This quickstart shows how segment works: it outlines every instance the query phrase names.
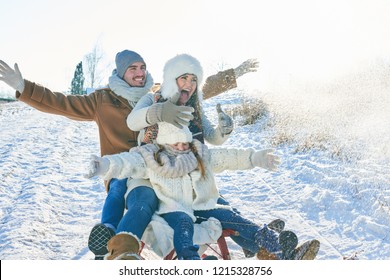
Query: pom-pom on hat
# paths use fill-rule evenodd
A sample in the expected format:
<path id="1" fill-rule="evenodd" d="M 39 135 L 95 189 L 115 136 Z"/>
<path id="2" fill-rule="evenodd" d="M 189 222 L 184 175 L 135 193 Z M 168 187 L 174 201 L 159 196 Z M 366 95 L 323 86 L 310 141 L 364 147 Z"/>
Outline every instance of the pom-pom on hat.
<path id="1" fill-rule="evenodd" d="M 116 65 L 117 73 L 120 78 L 124 78 L 123 77 L 126 71 L 129 66 L 136 62 L 140 62 L 145 63 L 142 57 L 137 53 L 133 51 L 128 50 L 124 50 L 122 51 L 117 53 L 115 60 Z"/>
<path id="2" fill-rule="evenodd" d="M 183 128 L 181 129 L 169 123 L 165 122 L 159 122 L 158 125 L 158 132 L 156 140 L 158 144 L 162 145 L 169 144 L 175 144 L 181 142 L 185 143 L 189 142 L 188 143 L 192 142 L 193 138 L 192 139 L 192 134 L 187 126 L 183 126 Z"/>

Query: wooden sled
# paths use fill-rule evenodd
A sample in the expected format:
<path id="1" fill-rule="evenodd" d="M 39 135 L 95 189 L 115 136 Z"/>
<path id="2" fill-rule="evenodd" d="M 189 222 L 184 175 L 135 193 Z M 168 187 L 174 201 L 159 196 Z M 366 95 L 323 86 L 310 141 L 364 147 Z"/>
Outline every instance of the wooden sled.
<path id="1" fill-rule="evenodd" d="M 218 258 L 225 260 L 231 260 L 231 258 L 228 246 L 225 238 L 231 236 L 231 235 L 236 236 L 240 235 L 239 234 L 239 233 L 233 230 L 229 229 L 222 230 L 222 234 L 217 241 L 217 243 L 218 249 L 216 249 L 209 244 L 206 244 L 207 247 L 216 254 Z M 162 259 L 167 260 L 175 260 L 176 258 L 176 254 L 175 250 L 172 250 L 172 251 Z M 146 244 L 142 242 L 141 244 L 141 248 L 139 253 L 141 256 L 143 250 Z M 201 257 L 205 257 L 203 254 Z"/>

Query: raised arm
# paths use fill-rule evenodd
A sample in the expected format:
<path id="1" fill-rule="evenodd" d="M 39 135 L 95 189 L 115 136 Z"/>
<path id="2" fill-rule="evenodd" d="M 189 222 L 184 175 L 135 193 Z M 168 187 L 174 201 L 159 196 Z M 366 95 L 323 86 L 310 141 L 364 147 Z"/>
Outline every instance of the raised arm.
<path id="1" fill-rule="evenodd" d="M 92 157 L 89 164 L 89 171 L 87 177 L 90 178 L 95 176 L 99 176 L 105 180 L 109 180 L 113 178 L 122 179 L 131 177 L 134 178 L 147 178 L 147 171 L 145 163 L 143 157 L 139 154 L 135 152 L 123 152 L 123 153 L 112 155 L 108 155 L 101 157 L 94 155 Z"/>
<path id="2" fill-rule="evenodd" d="M 8 66 L 5 62 L 0 60 L 0 80 L 3 81 L 11 87 L 16 90 L 16 98 L 40 111 L 47 113 L 61 115 L 76 120 L 94 120 L 97 103 L 96 96 L 93 94 L 87 96 L 65 95 L 59 92 L 54 92 L 42 86 L 24 79 L 23 78 L 17 64 L 15 64 L 15 70 Z"/>
<path id="3" fill-rule="evenodd" d="M 259 64 L 257 59 L 248 59 L 235 68 L 219 72 L 218 73 L 207 78 L 202 89 L 203 93 L 203 98 L 206 99 L 210 98 L 237 87 L 237 79 L 242 76 L 248 73 L 252 72 L 256 72 Z"/>
<path id="4" fill-rule="evenodd" d="M 216 108 L 218 115 L 218 125 L 216 129 L 203 113 L 202 120 L 202 124 L 203 128 L 204 136 L 207 142 L 214 145 L 222 145 L 228 138 L 230 134 L 233 130 L 234 126 L 232 118 L 225 113 L 222 109 L 220 104 L 217 104 Z"/>
<path id="5" fill-rule="evenodd" d="M 134 131 L 140 131 L 146 127 L 150 126 L 147 121 L 146 118 L 147 112 L 150 106 L 153 105 L 154 101 L 154 96 L 152 93 L 148 93 L 141 98 L 128 116 L 127 119 L 127 124 L 130 129 Z"/>
<path id="6" fill-rule="evenodd" d="M 266 149 L 258 151 L 251 149 L 210 149 L 210 161 L 213 171 L 217 173 L 221 172 L 225 170 L 240 170 L 251 169 L 255 167 L 260 167 L 265 169 L 269 171 L 276 171 L 280 162 L 280 157 L 274 154 L 275 150 L 273 149 Z"/>

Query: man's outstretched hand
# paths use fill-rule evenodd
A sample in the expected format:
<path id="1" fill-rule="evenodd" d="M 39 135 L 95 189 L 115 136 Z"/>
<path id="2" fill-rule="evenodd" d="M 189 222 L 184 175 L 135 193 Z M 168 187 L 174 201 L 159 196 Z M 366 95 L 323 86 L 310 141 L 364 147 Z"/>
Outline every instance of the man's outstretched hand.
<path id="1" fill-rule="evenodd" d="M 12 69 L 8 64 L 1 60 L 0 61 L 0 80 L 3 81 L 18 92 L 22 93 L 24 89 L 24 80 L 20 71 L 18 67 L 17 63 L 15 63 L 14 68 L 16 69 Z"/>

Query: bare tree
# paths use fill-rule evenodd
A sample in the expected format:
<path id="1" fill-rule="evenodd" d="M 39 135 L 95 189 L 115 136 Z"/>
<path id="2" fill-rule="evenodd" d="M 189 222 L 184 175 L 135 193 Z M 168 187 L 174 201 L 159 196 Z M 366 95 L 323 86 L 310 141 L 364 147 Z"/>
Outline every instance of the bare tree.
<path id="1" fill-rule="evenodd" d="M 104 53 L 103 52 L 100 44 L 96 43 L 91 52 L 86 55 L 85 56 L 84 61 L 85 59 L 85 67 L 87 82 L 91 88 L 94 88 L 95 86 L 100 84 L 103 78 L 102 77 L 101 72 L 99 67 L 100 63 L 104 57 Z"/>

